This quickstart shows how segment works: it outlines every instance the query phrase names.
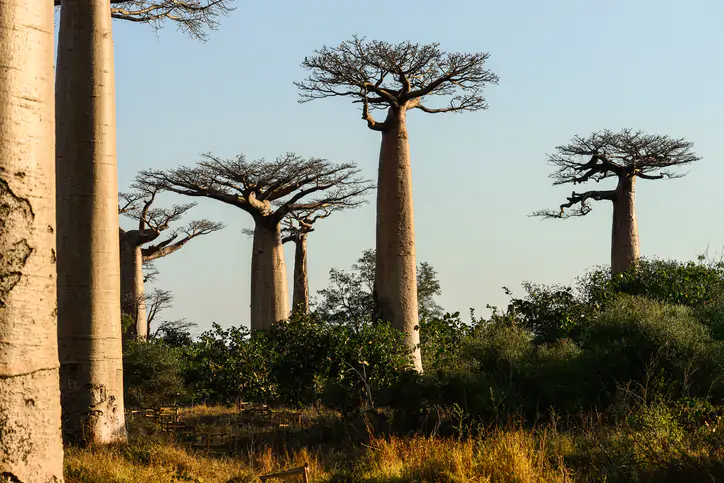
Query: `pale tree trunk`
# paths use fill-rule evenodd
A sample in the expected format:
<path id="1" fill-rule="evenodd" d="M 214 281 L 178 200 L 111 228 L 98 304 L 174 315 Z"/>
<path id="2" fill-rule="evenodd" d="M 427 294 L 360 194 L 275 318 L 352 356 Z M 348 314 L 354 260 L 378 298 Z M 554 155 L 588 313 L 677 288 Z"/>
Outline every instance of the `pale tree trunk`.
<path id="1" fill-rule="evenodd" d="M 54 168 L 53 47 L 53 2 L 32 0 L 0 0 L 0 480 L 16 482 L 63 482 L 63 452 L 60 427 L 61 421 L 55 310 L 56 305 Z"/>
<path id="2" fill-rule="evenodd" d="M 378 317 L 389 322 L 397 329 L 404 333 L 405 343 L 413 352 L 413 359 L 415 370 L 422 371 L 421 355 L 419 345 L 418 315 L 414 221 L 411 172 L 408 138 L 406 124 L 406 113 L 404 108 L 390 108 L 385 124 L 389 125 L 382 133 L 382 138 L 379 162 L 377 200 L 376 264 L 375 273 L 375 296 L 378 308 Z"/>
<path id="3" fill-rule="evenodd" d="M 133 318 L 134 322 L 123 334 L 125 340 L 131 339 L 146 340 L 148 333 L 146 320 L 147 316 L 143 270 L 143 258 L 142 249 L 136 237 L 128 234 L 121 237 L 120 260 L 121 292 L 121 308 L 123 313 Z"/>
<path id="4" fill-rule="evenodd" d="M 137 340 L 147 340 L 148 334 L 147 313 L 143 271 L 143 260 L 142 249 L 139 245 L 135 250 L 134 257 L 134 292 L 137 300 L 136 315 L 136 332 Z"/>
<path id="5" fill-rule="evenodd" d="M 307 262 L 307 234 L 299 234 L 295 241 L 294 283 L 293 292 L 293 310 L 306 315 L 309 311 L 309 294 Z"/>
<path id="6" fill-rule="evenodd" d="M 626 272 L 636 264 L 640 256 L 639 238 L 635 206 L 635 190 L 636 176 L 628 177 L 624 176 L 620 178 L 613 201 L 612 243 L 611 248 L 611 269 L 613 274 Z"/>
<path id="7" fill-rule="evenodd" d="M 64 436 L 68 442 L 105 443 L 127 439 L 124 420 L 120 293 L 119 228 L 118 224 L 114 70 L 113 47 L 109 0 L 62 0 L 56 74 L 57 156 L 56 160 L 58 215 L 58 329 Z"/>
<path id="8" fill-rule="evenodd" d="M 263 330 L 269 328 L 276 322 L 289 318 L 288 293 L 283 247 L 281 241 L 279 224 L 275 224 L 263 219 L 256 221 L 254 234 L 251 267 L 251 330 Z"/>

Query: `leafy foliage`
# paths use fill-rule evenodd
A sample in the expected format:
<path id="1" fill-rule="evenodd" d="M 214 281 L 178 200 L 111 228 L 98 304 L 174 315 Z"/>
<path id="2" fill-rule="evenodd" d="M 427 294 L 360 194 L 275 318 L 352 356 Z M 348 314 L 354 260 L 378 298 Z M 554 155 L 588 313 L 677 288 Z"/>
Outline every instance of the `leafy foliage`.
<path id="1" fill-rule="evenodd" d="M 183 365 L 180 350 L 169 346 L 161 341 L 142 342 L 132 340 L 125 342 L 123 351 L 124 397 L 125 404 L 129 407 L 156 407 L 167 404 L 171 404 L 184 399 L 186 390 L 182 372 Z"/>
<path id="2" fill-rule="evenodd" d="M 398 375 L 410 366 L 409 355 L 401 342 L 401 335 L 386 324 L 361 323 L 355 326 L 329 323 L 304 315 L 296 315 L 287 322 L 276 325 L 267 331 L 251 333 L 245 328 L 224 329 L 215 324 L 212 330 L 204 333 L 191 349 L 188 377 L 194 388 L 196 397 L 211 402 L 258 401 L 300 405 L 324 401 L 331 406 L 349 410 L 366 404 L 373 405 L 376 391 L 393 383 Z"/>
<path id="3" fill-rule="evenodd" d="M 349 272 L 332 268 L 330 272 L 330 281 L 328 287 L 317 292 L 319 299 L 315 305 L 315 311 L 318 316 L 326 320 L 348 323 L 354 323 L 370 320 L 375 309 L 373 294 L 376 258 L 374 249 L 368 249 L 363 252 Z M 438 318 L 443 316 L 443 310 L 436 302 L 434 297 L 442 294 L 436 270 L 428 262 L 421 262 L 417 269 L 418 301 L 418 312 L 421 319 Z"/>

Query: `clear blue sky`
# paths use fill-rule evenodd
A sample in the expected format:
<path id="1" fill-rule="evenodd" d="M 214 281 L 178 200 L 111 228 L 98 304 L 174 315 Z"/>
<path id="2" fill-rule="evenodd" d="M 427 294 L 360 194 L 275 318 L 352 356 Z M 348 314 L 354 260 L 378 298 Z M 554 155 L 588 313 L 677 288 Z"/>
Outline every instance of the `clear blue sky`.
<path id="1" fill-rule="evenodd" d="M 448 311 L 484 310 L 487 303 L 505 306 L 504 285 L 520 293 L 520 282 L 569 283 L 589 267 L 609 261 L 611 206 L 601 201 L 586 218 L 544 221 L 526 216 L 533 210 L 560 205 L 572 187 L 551 187 L 545 155 L 576 134 L 627 127 L 688 138 L 703 158 L 683 180 L 640 181 L 637 200 L 642 255 L 691 260 L 709 246 L 719 250 L 724 244 L 722 217 L 724 74 L 722 55 L 724 6 L 720 0 L 611 0 L 604 2 L 568 0 L 501 2 L 462 0 L 445 5 L 431 0 L 377 7 L 335 0 L 249 2 L 236 0 L 237 7 L 205 44 L 189 39 L 170 25 L 158 32 L 139 24 L 115 22 L 119 173 L 120 189 L 125 189 L 138 170 L 194 163 L 201 152 L 271 158 L 288 151 L 340 161 L 357 161 L 368 177 L 375 178 L 380 135 L 367 129 L 357 106 L 342 98 L 299 105 L 293 82 L 307 75 L 298 64 L 322 44 L 334 45 L 356 33 L 384 41 L 439 42 L 446 51 L 490 51 L 489 67 L 500 76 L 500 85 L 488 88 L 489 111 L 434 116 L 415 111 L 409 116 L 414 188 L 418 261 L 429 262 L 438 270 L 444 294 L 439 301 Z M 173 291 L 177 301 L 167 317 L 185 317 L 206 329 L 214 320 L 223 326 L 248 324 L 251 240 L 240 232 L 253 223 L 247 213 L 206 199 L 189 216 L 222 220 L 229 226 L 222 232 L 199 239 L 157 264 L 161 274 L 156 286 Z M 327 285 L 329 268 L 348 268 L 364 249 L 374 247 L 374 204 L 322 221 L 309 241 L 310 284 L 313 293 Z M 293 252 L 287 248 L 287 264 L 291 274 Z M 187 202 L 167 194 L 162 202 Z"/>

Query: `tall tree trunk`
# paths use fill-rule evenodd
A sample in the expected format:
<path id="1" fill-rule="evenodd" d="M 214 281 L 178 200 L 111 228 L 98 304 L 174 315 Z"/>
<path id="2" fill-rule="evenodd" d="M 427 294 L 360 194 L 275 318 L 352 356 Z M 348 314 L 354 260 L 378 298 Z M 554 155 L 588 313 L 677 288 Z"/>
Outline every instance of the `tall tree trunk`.
<path id="1" fill-rule="evenodd" d="M 611 250 L 611 269 L 614 274 L 627 271 L 636 264 L 640 256 L 639 238 L 635 206 L 635 192 L 636 176 L 628 177 L 620 177 L 613 203 L 612 241 Z"/>
<path id="2" fill-rule="evenodd" d="M 275 322 L 286 320 L 289 316 L 287 283 L 283 248 L 280 235 L 280 228 L 278 223 L 272 223 L 264 219 L 257 219 L 255 225 L 251 266 L 251 330 L 262 330 L 270 328 Z"/>
<path id="3" fill-rule="evenodd" d="M 137 340 L 143 341 L 147 339 L 148 333 L 146 298 L 143 271 L 143 261 L 142 246 L 137 246 L 135 250 L 134 257 L 135 261 L 134 266 L 134 290 L 137 302 L 136 323 L 136 332 Z"/>
<path id="4" fill-rule="evenodd" d="M 422 372 L 422 366 L 419 342 L 416 266 L 416 259 L 411 171 L 405 109 L 391 107 L 385 122 L 389 127 L 382 132 L 378 177 L 375 288 L 378 317 L 389 322 L 396 328 L 404 333 L 406 345 L 413 351 L 413 360 L 415 369 Z"/>
<path id="5" fill-rule="evenodd" d="M 121 236 L 120 245 L 121 301 L 121 308 L 123 313 L 133 318 L 134 322 L 124 333 L 124 340 L 133 339 L 146 340 L 148 334 L 146 320 L 147 316 L 143 272 L 143 260 L 142 249 L 136 237 L 127 233 Z"/>
<path id="6" fill-rule="evenodd" d="M 63 452 L 60 429 L 61 418 L 56 335 L 56 307 L 54 166 L 53 49 L 53 2 L 32 0 L 0 0 L 0 376 L 0 480 L 5 481 L 30 482 L 63 481 Z"/>
<path id="7" fill-rule="evenodd" d="M 308 281 L 307 258 L 307 234 L 299 234 L 295 241 L 294 283 L 293 292 L 293 310 L 305 314 L 309 313 L 309 290 Z"/>
<path id="8" fill-rule="evenodd" d="M 62 0 L 57 59 L 56 93 L 58 272 L 58 328 L 64 439 L 69 442 L 104 443 L 127 439 L 124 420 L 120 293 L 119 228 L 118 224 L 114 68 L 112 32 L 109 0 Z"/>

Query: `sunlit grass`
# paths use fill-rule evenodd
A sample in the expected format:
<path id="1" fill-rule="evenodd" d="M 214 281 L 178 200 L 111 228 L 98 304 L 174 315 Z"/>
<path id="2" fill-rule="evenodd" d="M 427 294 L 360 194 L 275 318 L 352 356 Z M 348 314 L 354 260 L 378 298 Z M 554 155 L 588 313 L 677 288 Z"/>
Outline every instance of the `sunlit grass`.
<path id="1" fill-rule="evenodd" d="M 170 483 L 181 481 L 200 483 L 236 483 L 258 481 L 260 475 L 309 464 L 311 481 L 317 483 L 375 483 L 552 482 L 685 481 L 716 481 L 724 476 L 724 448 L 719 424 L 690 431 L 678 426 L 661 409 L 640 409 L 634 425 L 608 426 L 592 422 L 584 429 L 560 431 L 553 426 L 532 428 L 517 424 L 480 431 L 475 437 L 465 438 L 422 435 L 386 435 L 367 424 L 367 436 L 361 440 L 349 436 L 359 431 L 331 413 L 309 409 L 307 427 L 286 434 L 286 439 L 264 439 L 263 427 L 250 425 L 243 428 L 247 433 L 243 443 L 232 450 L 216 454 L 169 441 L 150 426 L 131 422 L 130 443 L 101 447 L 67 448 L 65 466 L 67 483 Z M 204 420 L 204 428 L 223 433 L 239 413 L 238 409 L 217 407 L 198 407 L 181 411 L 185 420 Z M 328 434 L 343 428 L 343 434 L 327 440 L 305 439 L 313 423 L 316 430 L 332 421 L 336 426 Z"/>

